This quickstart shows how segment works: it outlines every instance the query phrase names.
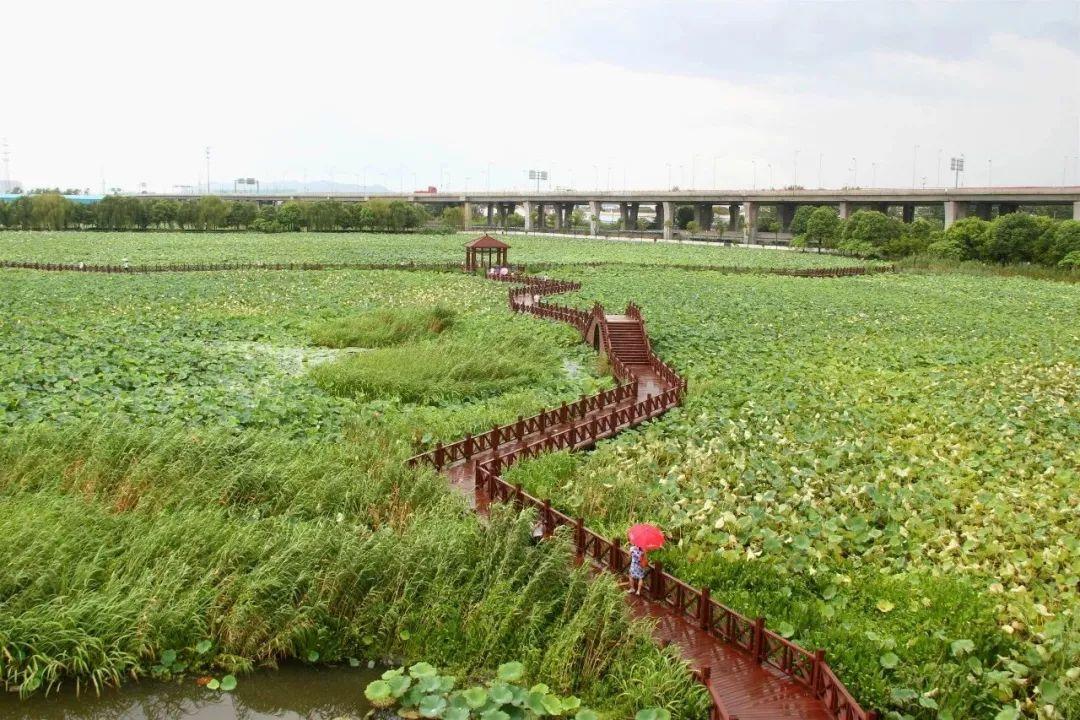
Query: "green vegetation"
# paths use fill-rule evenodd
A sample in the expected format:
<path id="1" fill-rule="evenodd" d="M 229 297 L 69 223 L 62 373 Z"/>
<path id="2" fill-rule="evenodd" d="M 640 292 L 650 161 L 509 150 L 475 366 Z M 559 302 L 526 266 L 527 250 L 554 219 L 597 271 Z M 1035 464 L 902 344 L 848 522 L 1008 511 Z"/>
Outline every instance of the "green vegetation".
<path id="1" fill-rule="evenodd" d="M 362 203 L 342 203 L 331 200 L 304 202 L 290 201 L 280 205 L 260 205 L 247 201 L 226 201 L 214 195 L 186 201 L 120 196 L 109 196 L 94 204 L 75 203 L 56 193 L 24 195 L 10 203 L 0 201 L 0 228 L 28 230 L 56 230 L 94 228 L 100 230 L 128 230 L 173 229 L 203 231 L 226 229 L 247 229 L 270 233 L 304 230 L 320 232 L 351 230 L 398 232 L 420 228 L 427 221 L 427 212 L 421 205 L 397 200 L 389 201 L 377 199 Z"/>
<path id="2" fill-rule="evenodd" d="M 29 693 L 72 677 L 92 685 L 198 666 L 218 677 L 287 658 L 427 660 L 463 677 L 483 679 L 494 664 L 520 660 L 529 678 L 618 717 L 659 705 L 678 717 L 700 716 L 702 699 L 681 664 L 628 619 L 617 587 L 568 567 L 566 538 L 530 547 L 530 519 L 496 513 L 491 525 L 478 522 L 435 474 L 403 467 L 416 444 L 457 438 L 610 384 L 566 328 L 505 312 L 506 286 L 458 274 L 409 271 L 238 272 L 113 276 L 7 270 L 0 273 L 0 530 L 8 550 L 0 576 L 0 684 Z M 633 519 L 659 522 L 674 542 L 656 557 L 677 575 L 810 648 L 826 647 L 830 663 L 865 706 L 892 710 L 895 718 L 1074 717 L 1080 714 L 1080 626 L 1077 622 L 1080 525 L 1075 509 L 1080 428 L 1080 294 L 1076 286 L 1014 278 L 908 273 L 826 280 L 690 271 L 664 263 L 805 267 L 853 262 L 828 255 L 545 238 L 513 238 L 512 260 L 567 263 L 550 274 L 586 283 L 571 303 L 643 306 L 655 350 L 690 378 L 687 405 L 582 455 L 555 454 L 515 467 L 512 478 L 613 535 Z M 23 233 L 0 233 L 0 257 L 76 261 L 343 260 L 378 262 L 460 260 L 462 238 L 418 235 Z M 1017 228 L 1007 224 L 993 243 L 968 222 L 963 247 L 1014 248 Z M 856 242 L 872 217 L 839 231 Z"/>
<path id="3" fill-rule="evenodd" d="M 656 557 L 675 573 L 749 616 L 760 615 L 808 648 L 826 648 L 831 663 L 863 703 L 913 717 L 994 717 L 1004 705 L 1049 718 L 1077 716 L 1078 708 L 1080 517 L 1075 512 L 1080 424 L 1080 294 L 1075 287 L 1029 280 L 939 275 L 887 275 L 841 280 L 805 280 L 765 276 L 732 276 L 659 269 L 644 277 L 631 269 L 567 269 L 558 276 L 584 281 L 579 307 L 631 297 L 642 304 L 656 351 L 690 378 L 688 403 L 647 426 L 604 443 L 591 455 L 552 455 L 515 467 L 508 477 L 608 534 L 621 532 L 629 522 L 656 521 L 674 534 L 674 545 Z"/>
<path id="4" fill-rule="evenodd" d="M 10 546 L 0 576 L 0 686 L 28 694 L 72 682 L 85 689 L 143 676 L 164 678 L 206 672 L 224 689 L 227 677 L 290 658 L 323 662 L 349 659 L 428 658 L 466 676 L 499 661 L 522 660 L 529 676 L 544 677 L 556 693 L 576 693 L 594 706 L 618 714 L 657 703 L 655 688 L 687 688 L 664 699 L 677 717 L 699 716 L 703 698 L 673 654 L 654 647 L 645 629 L 630 622 L 617 586 L 572 569 L 567 541 L 530 545 L 531 517 L 500 513 L 481 523 L 432 471 L 408 469 L 404 461 L 429 431 L 450 437 L 477 431 L 611 383 L 588 372 L 592 356 L 581 344 L 568 345 L 567 330 L 505 312 L 505 287 L 462 275 L 383 271 L 173 274 L 117 277 L 6 271 L 0 274 L 4 387 L 0 391 L 0 532 Z M 417 405 L 385 393 L 339 398 L 322 391 L 308 368 L 342 360 L 342 353 L 307 345 L 312 327 L 358 316 L 421 320 L 421 329 L 453 319 L 435 338 L 409 337 L 389 351 L 445 342 L 494 364 L 506 362 L 495 336 L 543 344 L 547 364 L 535 359 L 528 385 L 468 405 L 454 399 Z"/>
<path id="5" fill-rule="evenodd" d="M 561 697 L 541 682 L 530 687 L 523 683 L 524 665 L 511 661 L 500 665 L 496 677 L 485 683 L 457 690 L 457 679 L 451 676 L 439 675 L 437 668 L 426 662 L 417 663 L 408 668 L 402 667 L 384 672 L 379 680 L 369 683 L 365 690 L 365 697 L 377 708 L 397 708 L 396 714 L 403 717 L 415 716 L 448 720 L 468 720 L 473 717 L 488 720 L 509 720 L 513 717 L 529 720 L 550 716 L 572 717 L 576 720 L 598 720 L 599 714 L 581 705 L 581 699 L 573 696 Z M 672 714 L 665 708 L 655 707 L 637 711 L 635 720 L 670 720 Z M 680 689 L 688 702 L 697 692 L 692 686 L 687 685 Z"/>
<path id="6" fill-rule="evenodd" d="M 445 307 L 437 306 L 433 308 L 401 309 L 376 309 L 360 315 L 319 322 L 310 329 L 313 344 L 338 349 L 349 347 L 372 348 L 397 345 L 407 341 L 435 337 L 451 326 L 454 318 L 454 311 Z"/>
<path id="7" fill-rule="evenodd" d="M 345 396 L 395 397 L 407 402 L 444 402 L 476 399 L 557 377 L 553 370 L 564 352 L 579 345 L 579 336 L 569 327 L 548 324 L 539 328 L 516 325 L 501 329 L 498 335 L 489 332 L 474 338 L 447 337 L 436 341 L 415 342 L 351 355 L 314 368 L 312 375 L 318 385 L 331 394 Z"/>

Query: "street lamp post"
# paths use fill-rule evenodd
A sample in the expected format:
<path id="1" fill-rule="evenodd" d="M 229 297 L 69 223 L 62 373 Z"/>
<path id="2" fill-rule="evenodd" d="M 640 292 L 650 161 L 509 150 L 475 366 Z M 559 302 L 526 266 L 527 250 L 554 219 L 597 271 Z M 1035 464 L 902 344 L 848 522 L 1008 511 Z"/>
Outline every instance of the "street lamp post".
<path id="1" fill-rule="evenodd" d="M 793 189 L 798 186 L 797 179 L 797 165 L 799 150 L 795 149 L 793 156 Z"/>
<path id="2" fill-rule="evenodd" d="M 920 146 L 917 144 L 915 144 L 913 152 L 913 160 L 912 183 L 912 188 L 915 189 L 917 185 L 917 159 L 918 151 Z"/>

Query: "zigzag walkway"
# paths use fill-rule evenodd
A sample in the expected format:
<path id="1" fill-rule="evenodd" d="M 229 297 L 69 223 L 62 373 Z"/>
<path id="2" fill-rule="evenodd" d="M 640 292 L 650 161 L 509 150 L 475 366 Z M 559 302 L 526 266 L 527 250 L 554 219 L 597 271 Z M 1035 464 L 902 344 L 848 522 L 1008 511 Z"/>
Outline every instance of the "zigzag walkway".
<path id="1" fill-rule="evenodd" d="M 591 312 L 545 303 L 543 296 L 581 288 L 579 284 L 514 275 L 492 278 L 522 284 L 508 291 L 511 310 L 571 323 L 597 350 L 606 352 L 619 387 L 477 435 L 411 458 L 412 463 L 429 462 L 446 475 L 453 487 L 470 498 L 477 512 L 485 512 L 490 503 L 507 502 L 536 509 L 545 538 L 561 525 L 571 528 L 579 562 L 589 562 L 597 569 L 623 574 L 629 563 L 621 538 L 604 538 L 585 527 L 582 519 L 568 516 L 502 479 L 501 471 L 518 460 L 559 449 L 579 450 L 657 416 L 680 403 L 687 383 L 652 351 L 640 312 L 632 303 L 622 315 L 606 314 L 598 304 Z M 657 641 L 677 646 L 713 699 L 710 720 L 877 720 L 877 712 L 863 710 L 824 661 L 824 651 L 810 652 L 767 629 L 763 618 L 749 619 L 711 599 L 708 589 L 694 589 L 664 571 L 658 562 L 650 568 L 647 593 L 627 598 L 635 616 L 653 619 Z"/>

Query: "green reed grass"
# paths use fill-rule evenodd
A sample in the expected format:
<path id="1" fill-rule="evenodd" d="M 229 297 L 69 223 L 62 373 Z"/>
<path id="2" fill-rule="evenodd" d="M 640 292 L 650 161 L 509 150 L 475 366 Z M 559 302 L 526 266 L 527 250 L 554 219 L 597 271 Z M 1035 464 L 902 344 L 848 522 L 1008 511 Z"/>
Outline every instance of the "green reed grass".
<path id="1" fill-rule="evenodd" d="M 565 537 L 533 547 L 528 539 L 533 517 L 500 510 L 481 523 L 433 472 L 405 470 L 398 445 L 371 429 L 345 443 L 300 442 L 264 433 L 229 434 L 168 428 L 151 431 L 120 424 L 96 428 L 38 429 L 13 433 L 0 440 L 0 535 L 5 541 L 5 562 L 0 568 L 0 686 L 25 692 L 71 683 L 95 689 L 146 674 L 164 649 L 188 650 L 204 638 L 214 640 L 217 665 L 235 671 L 318 652 L 328 662 L 348 657 L 432 661 L 462 674 L 482 674 L 503 661 L 524 660 L 532 676 L 621 715 L 654 702 L 657 687 L 678 717 L 701 717 L 704 699 L 685 669 L 648 641 L 646 628 L 629 620 L 620 591 L 610 579 L 594 580 L 572 567 Z"/>
<path id="2" fill-rule="evenodd" d="M 396 345 L 409 341 L 436 337 L 453 325 L 455 315 L 454 310 L 441 306 L 430 308 L 377 309 L 358 315 L 319 322 L 312 325 L 309 331 L 313 344 L 334 348 L 358 347 L 363 348 L 378 348 Z"/>

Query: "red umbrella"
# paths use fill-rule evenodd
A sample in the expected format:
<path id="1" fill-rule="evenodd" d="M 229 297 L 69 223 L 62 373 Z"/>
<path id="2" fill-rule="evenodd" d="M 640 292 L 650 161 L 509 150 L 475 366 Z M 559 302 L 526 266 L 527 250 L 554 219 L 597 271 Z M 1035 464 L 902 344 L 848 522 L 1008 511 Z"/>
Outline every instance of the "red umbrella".
<path id="1" fill-rule="evenodd" d="M 628 538 L 631 543 L 647 551 L 657 550 L 664 545 L 665 539 L 662 531 L 654 525 L 650 524 L 637 524 L 630 528 L 628 532 Z"/>

